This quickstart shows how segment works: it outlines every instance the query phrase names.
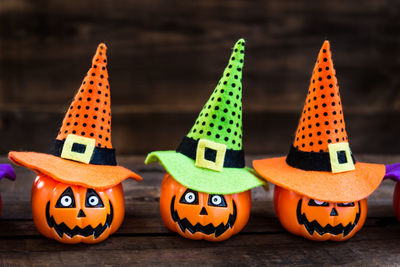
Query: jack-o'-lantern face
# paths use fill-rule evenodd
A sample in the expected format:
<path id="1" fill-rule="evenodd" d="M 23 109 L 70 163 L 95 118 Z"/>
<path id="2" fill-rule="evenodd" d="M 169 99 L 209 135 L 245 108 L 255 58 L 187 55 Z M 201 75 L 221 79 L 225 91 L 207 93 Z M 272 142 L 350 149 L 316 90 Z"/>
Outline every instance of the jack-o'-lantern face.
<path id="1" fill-rule="evenodd" d="M 234 226 L 237 216 L 237 208 L 234 200 L 231 199 L 230 205 L 228 206 L 227 201 L 223 195 L 214 195 L 201 193 L 187 189 L 179 198 L 179 202 L 174 195 L 171 201 L 171 214 L 172 218 L 179 226 L 183 232 L 186 230 L 193 234 L 199 232 L 207 235 L 214 234 L 215 238 L 217 238 Z M 191 221 L 196 223 L 192 225 Z M 205 199 L 207 203 L 204 203 Z M 200 200 L 202 204 L 199 203 Z"/>
<path id="2" fill-rule="evenodd" d="M 333 203 L 311 199 L 307 197 L 299 195 L 294 192 L 275 186 L 274 199 L 275 211 L 283 226 L 289 231 L 295 234 L 300 235 L 309 239 L 319 241 L 329 240 L 340 241 L 346 240 L 353 236 L 357 231 L 361 229 L 365 221 L 367 210 L 367 200 L 365 199 L 358 201 L 346 203 Z"/>
<path id="3" fill-rule="evenodd" d="M 196 191 L 187 188 L 177 182 L 168 174 L 166 174 L 162 183 L 160 201 L 161 214 L 164 222 L 169 229 L 176 232 L 185 237 L 191 239 L 203 239 L 211 241 L 222 241 L 237 233 L 244 227 L 248 220 L 251 206 L 251 191 L 228 195 L 209 194 Z"/>
<path id="4" fill-rule="evenodd" d="M 48 237 L 64 243 L 96 243 L 105 239 L 119 228 L 124 215 L 124 205 L 122 185 L 120 184 L 112 188 L 104 190 L 98 190 L 91 188 L 66 184 L 58 182 L 40 173 L 33 184 L 32 193 L 32 206 L 34 222 L 40 232 Z"/>

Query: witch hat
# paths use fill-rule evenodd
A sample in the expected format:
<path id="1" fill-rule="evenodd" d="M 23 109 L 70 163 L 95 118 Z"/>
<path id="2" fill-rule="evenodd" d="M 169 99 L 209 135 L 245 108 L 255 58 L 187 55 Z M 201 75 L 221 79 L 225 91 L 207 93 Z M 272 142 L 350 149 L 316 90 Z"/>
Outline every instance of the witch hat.
<path id="1" fill-rule="evenodd" d="M 20 165 L 49 176 L 56 180 L 61 182 L 95 188 L 109 188 L 130 177 L 139 181 L 143 179 L 137 174 L 123 167 L 117 165 L 114 150 L 111 143 L 111 122 L 110 91 L 108 79 L 106 51 L 106 44 L 99 44 L 91 66 L 67 112 L 59 132 L 48 154 L 32 152 L 19 152 L 11 151 L 8 158 L 16 164 Z"/>
<path id="2" fill-rule="evenodd" d="M 313 72 L 308 92 L 293 144 L 287 157 L 273 158 L 253 161 L 253 167 L 262 177 L 279 186 L 320 201 L 337 202 L 353 202 L 367 197 L 378 187 L 385 173 L 385 165 L 356 162 L 352 154 L 349 146 L 336 75 L 331 57 L 330 45 L 328 41 L 325 41 L 318 56 Z"/>
<path id="3" fill-rule="evenodd" d="M 6 179 L 14 180 L 16 179 L 16 175 L 12 167 L 8 164 L 0 164 L 0 181 L 3 178 L 8 178 Z"/>
<path id="4" fill-rule="evenodd" d="M 397 182 L 400 182 L 400 163 L 396 163 L 394 164 L 386 165 L 386 172 L 384 178 L 385 179 L 390 179 Z"/>
<path id="5" fill-rule="evenodd" d="M 251 169 L 245 167 L 244 152 L 242 145 L 242 71 L 244 60 L 245 40 L 239 39 L 235 45 L 227 67 L 211 96 L 204 106 L 191 130 L 183 139 L 176 151 L 159 151 L 150 153 L 146 160 L 146 164 L 159 161 L 173 178 L 183 185 L 193 190 L 215 194 L 230 194 L 242 192 L 264 183 L 253 174 Z"/>

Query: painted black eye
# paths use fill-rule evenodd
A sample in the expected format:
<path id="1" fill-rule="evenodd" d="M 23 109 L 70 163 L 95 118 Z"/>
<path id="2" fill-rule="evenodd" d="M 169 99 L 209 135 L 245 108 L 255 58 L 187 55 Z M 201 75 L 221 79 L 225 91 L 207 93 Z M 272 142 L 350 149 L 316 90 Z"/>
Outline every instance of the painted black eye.
<path id="1" fill-rule="evenodd" d="M 208 204 L 209 206 L 222 207 L 227 207 L 225 199 L 222 195 L 214 195 L 210 194 L 208 200 Z"/>
<path id="2" fill-rule="evenodd" d="M 69 186 L 61 195 L 57 201 L 55 208 L 75 208 L 75 200 L 73 192 L 71 188 Z"/>
<path id="3" fill-rule="evenodd" d="M 329 203 L 327 202 L 321 201 L 310 199 L 309 203 L 307 204 L 310 206 L 329 206 Z"/>
<path id="4" fill-rule="evenodd" d="M 187 204 L 198 204 L 198 192 L 188 189 L 187 189 L 180 199 L 180 203 Z"/>
<path id="5" fill-rule="evenodd" d="M 104 207 L 104 205 L 101 199 L 95 190 L 88 188 L 90 189 L 87 189 L 85 204 L 86 207 L 91 208 L 99 208 Z"/>
<path id="6" fill-rule="evenodd" d="M 354 207 L 355 205 L 355 203 L 354 202 L 351 202 L 347 203 L 338 203 L 337 206 L 340 207 Z"/>

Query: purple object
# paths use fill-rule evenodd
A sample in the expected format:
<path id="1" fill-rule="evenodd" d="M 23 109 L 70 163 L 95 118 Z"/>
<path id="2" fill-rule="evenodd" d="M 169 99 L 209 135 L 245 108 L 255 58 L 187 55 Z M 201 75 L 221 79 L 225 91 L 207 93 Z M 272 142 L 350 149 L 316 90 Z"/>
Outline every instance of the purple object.
<path id="1" fill-rule="evenodd" d="M 16 175 L 12 167 L 8 164 L 0 164 L 0 181 L 3 177 L 6 178 L 7 178 L 11 180 L 15 180 L 16 179 Z"/>
<path id="2" fill-rule="evenodd" d="M 384 179 L 391 179 L 395 181 L 400 181 L 400 163 L 395 163 L 397 164 L 386 165 L 386 173 L 384 177 Z"/>

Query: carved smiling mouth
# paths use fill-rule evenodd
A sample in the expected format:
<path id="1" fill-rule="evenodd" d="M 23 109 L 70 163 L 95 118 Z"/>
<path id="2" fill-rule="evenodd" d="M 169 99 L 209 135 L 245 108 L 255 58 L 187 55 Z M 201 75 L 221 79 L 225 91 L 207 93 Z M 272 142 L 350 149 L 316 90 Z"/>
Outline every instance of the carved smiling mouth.
<path id="1" fill-rule="evenodd" d="M 361 211 L 361 207 L 360 202 L 358 202 L 359 210 L 357 214 L 356 215 L 355 221 L 344 226 L 341 223 L 335 226 L 330 226 L 332 225 L 328 224 L 324 227 L 323 227 L 315 220 L 314 220 L 310 222 L 307 218 L 305 213 L 301 213 L 302 199 L 300 199 L 297 206 L 297 219 L 299 224 L 304 226 L 307 230 L 310 235 L 312 235 L 315 231 L 321 236 L 327 233 L 329 233 L 335 235 L 343 234 L 343 237 L 347 236 L 355 227 L 357 225 L 360 218 Z"/>
<path id="2" fill-rule="evenodd" d="M 215 238 L 219 237 L 221 235 L 227 230 L 230 228 L 232 228 L 236 220 L 237 213 L 236 206 L 236 205 L 233 199 L 232 201 L 233 205 L 233 214 L 230 214 L 228 220 L 227 224 L 225 225 L 222 223 L 216 227 L 214 227 L 212 223 L 210 223 L 204 226 L 199 223 L 192 225 L 187 218 L 180 219 L 178 214 L 174 207 L 175 197 L 175 195 L 172 199 L 171 204 L 171 215 L 174 221 L 177 222 L 180 228 L 184 233 L 186 228 L 189 232 L 193 234 L 197 232 L 200 232 L 207 235 L 215 234 Z"/>
<path id="3" fill-rule="evenodd" d="M 72 238 L 73 236 L 78 235 L 85 237 L 94 236 L 94 239 L 97 239 L 108 227 L 109 229 L 113 219 L 113 207 L 110 201 L 110 215 L 109 213 L 103 226 L 100 222 L 97 227 L 93 228 L 93 227 L 89 225 L 83 228 L 76 226 L 72 229 L 70 228 L 64 223 L 57 224 L 55 221 L 53 216 L 50 216 L 50 202 L 48 202 L 46 206 L 46 219 L 49 227 L 54 229 L 56 231 L 60 238 L 62 238 L 64 234 Z"/>

